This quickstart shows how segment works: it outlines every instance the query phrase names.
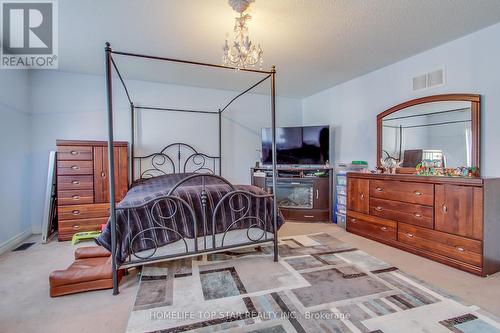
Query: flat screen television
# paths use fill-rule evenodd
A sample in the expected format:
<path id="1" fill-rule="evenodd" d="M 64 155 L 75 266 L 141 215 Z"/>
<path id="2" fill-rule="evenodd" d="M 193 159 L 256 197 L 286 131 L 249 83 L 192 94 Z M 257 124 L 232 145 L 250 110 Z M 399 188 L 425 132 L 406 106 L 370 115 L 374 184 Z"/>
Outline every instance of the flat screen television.
<path id="1" fill-rule="evenodd" d="M 329 129 L 329 125 L 323 126 L 287 127 L 276 128 L 276 138 L 277 164 L 309 165 L 322 165 L 329 161 L 329 144 L 330 140 Z M 262 128 L 262 160 L 263 164 L 272 164 L 272 132 L 270 128 Z"/>

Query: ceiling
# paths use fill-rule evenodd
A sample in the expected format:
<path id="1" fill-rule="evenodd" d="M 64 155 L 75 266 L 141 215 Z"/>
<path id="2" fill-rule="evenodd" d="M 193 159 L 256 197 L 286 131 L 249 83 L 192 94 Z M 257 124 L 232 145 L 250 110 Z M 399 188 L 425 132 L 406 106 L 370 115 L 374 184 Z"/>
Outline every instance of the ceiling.
<path id="1" fill-rule="evenodd" d="M 301 98 L 382 67 L 500 21 L 500 0 L 262 0 L 257 0 L 251 6 L 250 36 L 255 42 L 260 43 L 264 51 L 264 67 L 268 70 L 275 63 L 278 72 L 277 87 L 278 95 Z M 59 68 L 63 71 L 94 74 L 102 74 L 104 70 L 104 41 L 110 41 L 114 50 L 134 52 L 220 64 L 223 42 L 227 33 L 232 31 L 235 14 L 225 0 L 59 0 Z M 200 70 L 192 66 L 176 65 L 117 57 L 117 62 L 122 73 L 126 78 L 232 90 L 242 90 L 258 80 L 258 76 L 239 72 L 208 69 Z M 269 85 L 257 91 L 265 92 Z"/>

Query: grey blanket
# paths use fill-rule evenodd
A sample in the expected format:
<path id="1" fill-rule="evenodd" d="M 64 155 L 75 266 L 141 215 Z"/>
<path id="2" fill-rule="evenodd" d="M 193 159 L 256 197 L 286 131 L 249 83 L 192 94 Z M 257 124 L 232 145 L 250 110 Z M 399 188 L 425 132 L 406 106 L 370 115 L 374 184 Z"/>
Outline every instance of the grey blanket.
<path id="1" fill-rule="evenodd" d="M 133 184 L 123 200 L 117 206 L 116 216 L 117 236 L 117 263 L 121 264 L 126 260 L 129 254 L 152 249 L 166 245 L 184 238 L 194 238 L 194 223 L 191 211 L 178 201 L 171 201 L 157 198 L 166 196 L 176 183 L 193 174 L 172 174 L 139 181 Z M 273 199 L 268 197 L 264 198 L 258 198 L 248 195 L 249 201 L 243 196 L 234 196 L 232 200 L 226 197 L 217 213 L 215 228 L 217 233 L 223 233 L 231 226 L 230 230 L 237 229 L 246 229 L 253 224 L 269 232 L 273 232 Z M 185 201 L 192 209 L 197 221 L 197 236 L 212 235 L 212 219 L 216 205 L 227 193 L 233 191 L 228 185 L 215 178 L 205 177 L 206 199 L 206 226 L 203 225 L 203 211 L 200 197 L 203 187 L 201 178 L 195 178 L 177 188 L 172 195 Z M 108 220 L 105 230 L 96 240 L 97 244 L 111 251 L 111 224 Z M 257 187 L 248 185 L 235 185 L 235 189 L 249 192 L 258 195 L 264 195 L 268 193 Z M 232 226 L 230 224 L 244 216 L 255 216 L 262 220 L 264 225 L 255 219 L 243 219 Z M 283 223 L 283 218 L 279 214 L 277 224 L 279 229 Z"/>

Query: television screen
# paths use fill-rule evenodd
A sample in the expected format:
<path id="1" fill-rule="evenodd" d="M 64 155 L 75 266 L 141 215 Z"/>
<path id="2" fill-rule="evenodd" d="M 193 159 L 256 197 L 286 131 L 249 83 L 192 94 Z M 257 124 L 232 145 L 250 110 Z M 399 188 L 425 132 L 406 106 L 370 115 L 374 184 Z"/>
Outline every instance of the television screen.
<path id="1" fill-rule="evenodd" d="M 309 126 L 305 127 L 288 127 L 276 128 L 276 138 L 277 164 L 314 164 L 318 165 L 325 164 L 329 159 L 329 126 Z M 262 159 L 264 164 L 272 164 L 272 133 L 270 128 L 262 128 Z"/>

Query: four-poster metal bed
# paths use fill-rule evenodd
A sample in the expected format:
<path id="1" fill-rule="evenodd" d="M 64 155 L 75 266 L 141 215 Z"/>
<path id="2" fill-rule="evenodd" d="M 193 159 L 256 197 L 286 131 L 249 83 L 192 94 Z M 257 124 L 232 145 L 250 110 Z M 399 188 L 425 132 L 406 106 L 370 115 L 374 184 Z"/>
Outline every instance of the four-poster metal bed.
<path id="1" fill-rule="evenodd" d="M 273 243 L 274 260 L 278 261 L 278 243 L 277 234 L 279 213 L 273 194 L 261 193 L 243 186 L 235 186 L 222 177 L 221 159 L 222 155 L 222 115 L 235 100 L 267 80 L 271 81 L 271 102 L 273 193 L 276 193 L 276 92 L 275 87 L 276 73 L 274 65 L 271 71 L 252 69 L 239 69 L 239 71 L 258 73 L 266 76 L 230 100 L 225 106 L 215 111 L 143 106 L 134 105 L 124 80 L 114 60 L 113 55 L 161 61 L 229 70 L 237 70 L 235 68 L 212 64 L 124 52 L 114 51 L 107 42 L 105 51 L 108 134 L 110 215 L 108 226 L 110 233 L 110 246 L 112 254 L 113 294 L 118 294 L 118 272 L 120 268 L 178 258 L 216 252 L 231 249 L 265 243 Z M 159 152 L 144 156 L 135 156 L 135 119 L 137 110 L 149 110 L 216 115 L 218 119 L 218 156 L 212 156 L 199 152 L 190 145 L 182 143 L 174 143 L 167 146 Z M 112 92 L 113 68 L 121 83 L 130 104 L 131 123 L 130 168 L 131 192 L 137 192 L 130 196 L 136 195 L 145 178 L 156 177 L 157 181 L 153 186 L 166 181 L 160 175 L 194 172 L 191 174 L 182 174 L 177 182 L 168 187 L 168 193 L 158 196 L 145 198 L 141 203 L 133 202 L 130 206 L 123 205 L 123 201 L 117 206 L 115 202 L 115 166 L 113 150 L 113 97 Z M 148 227 L 131 232 L 130 216 L 143 214 L 151 221 Z M 154 256 L 164 244 L 163 238 L 177 240 L 183 250 Z M 234 229 L 243 229 L 246 234 L 246 239 L 229 245 L 224 244 L 233 232 L 242 232 Z M 184 186 L 197 190 L 197 199 L 181 197 L 177 192 L 181 190 L 185 191 Z M 189 235 L 185 238 L 175 216 L 180 212 L 183 216 L 184 228 Z M 153 245 L 147 252 L 136 243 L 143 245 L 148 242 Z M 219 196 L 210 193 L 210 186 L 216 186 Z M 190 225 L 186 227 L 186 219 L 184 215 L 188 215 Z M 263 233 L 255 237 L 255 230 Z M 140 180 L 133 185 L 137 175 Z M 144 169 L 144 162 L 151 163 Z M 206 160 L 214 162 L 210 166 Z M 172 149 L 176 154 L 171 157 Z M 167 219 L 173 223 L 166 224 Z M 187 155 L 182 154 L 187 150 Z"/>

